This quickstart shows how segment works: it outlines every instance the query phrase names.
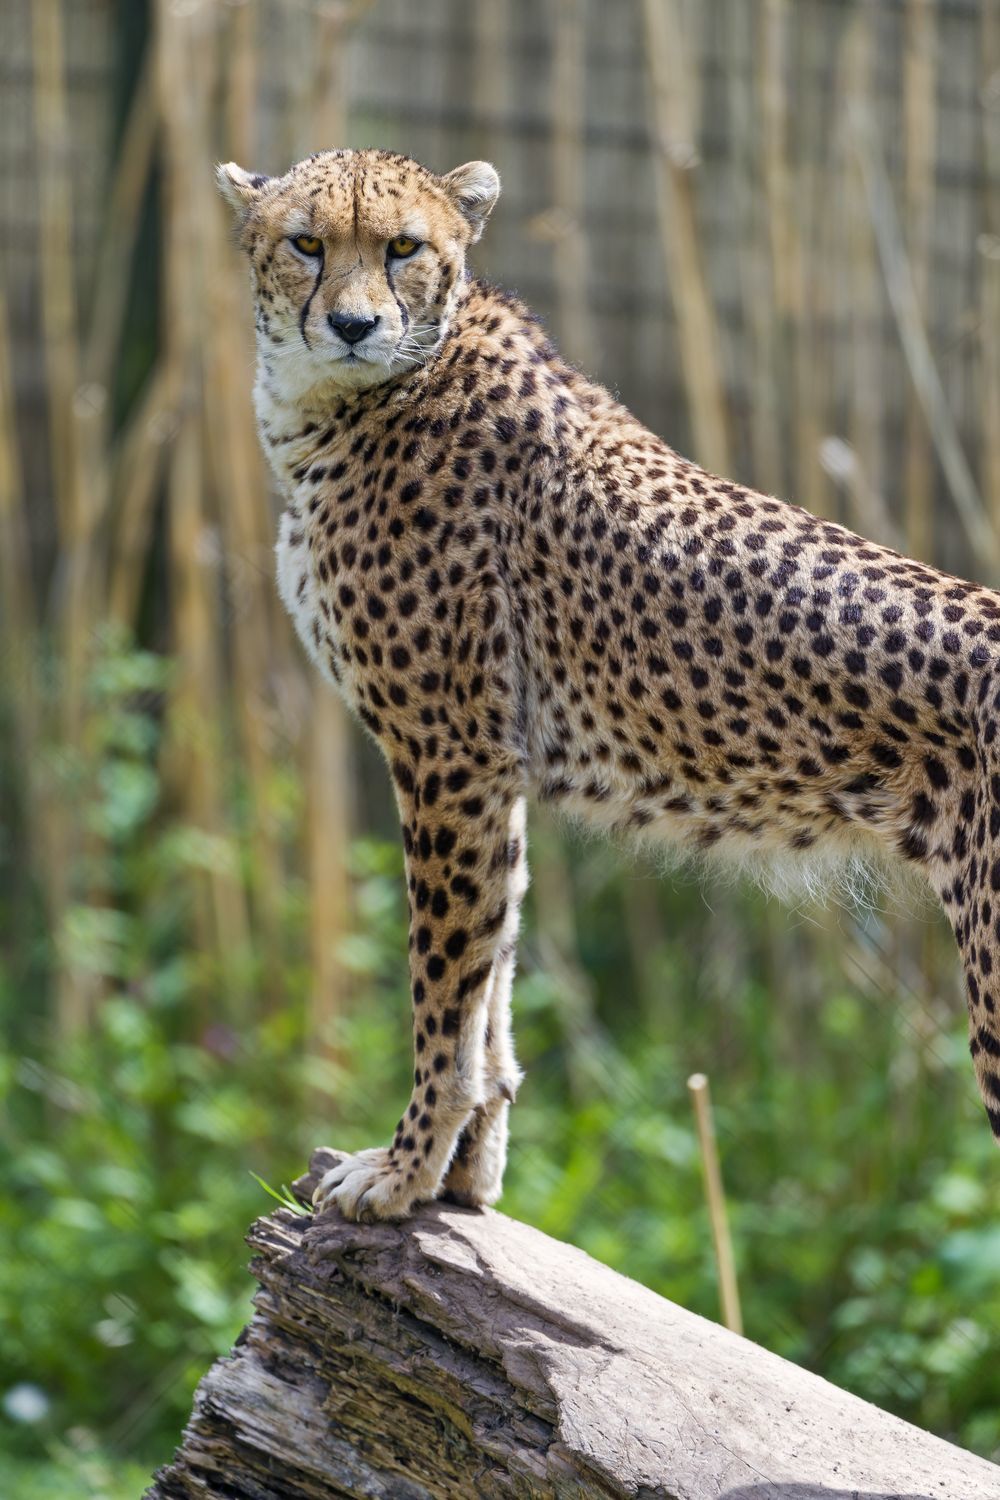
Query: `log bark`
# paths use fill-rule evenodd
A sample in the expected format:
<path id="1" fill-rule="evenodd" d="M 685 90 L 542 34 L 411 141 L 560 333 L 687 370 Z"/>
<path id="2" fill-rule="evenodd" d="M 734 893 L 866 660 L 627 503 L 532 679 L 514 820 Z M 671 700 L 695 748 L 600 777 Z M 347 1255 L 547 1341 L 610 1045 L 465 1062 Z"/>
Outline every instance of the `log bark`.
<path id="1" fill-rule="evenodd" d="M 354 1225 L 331 1213 L 317 1220 L 280 1210 L 251 1227 L 256 1314 L 231 1353 L 204 1376 L 176 1458 L 155 1477 L 146 1500 L 324 1500 L 341 1496 L 399 1500 L 478 1500 L 482 1497 L 659 1497 L 675 1500 L 999 1500 L 1000 1469 L 917 1429 L 618 1275 L 581 1252 L 493 1211 L 475 1212 L 434 1203 L 403 1225 Z M 338 1154 L 321 1149 L 296 1187 L 305 1195 Z"/>

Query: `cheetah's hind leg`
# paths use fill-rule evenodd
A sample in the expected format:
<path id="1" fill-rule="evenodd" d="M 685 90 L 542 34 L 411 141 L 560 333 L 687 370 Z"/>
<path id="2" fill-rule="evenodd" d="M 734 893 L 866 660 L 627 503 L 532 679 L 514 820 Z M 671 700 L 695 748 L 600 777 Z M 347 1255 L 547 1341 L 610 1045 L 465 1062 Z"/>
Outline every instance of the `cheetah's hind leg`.
<path id="1" fill-rule="evenodd" d="M 935 844 L 927 862 L 928 872 L 951 923 L 963 964 L 968 1007 L 970 1048 L 980 1093 L 993 1134 L 1000 1144 L 1000 775 L 994 773 L 992 751 L 985 767 L 963 764 L 952 771 L 953 783 L 933 800 L 929 791 L 923 798 L 929 809 Z"/>

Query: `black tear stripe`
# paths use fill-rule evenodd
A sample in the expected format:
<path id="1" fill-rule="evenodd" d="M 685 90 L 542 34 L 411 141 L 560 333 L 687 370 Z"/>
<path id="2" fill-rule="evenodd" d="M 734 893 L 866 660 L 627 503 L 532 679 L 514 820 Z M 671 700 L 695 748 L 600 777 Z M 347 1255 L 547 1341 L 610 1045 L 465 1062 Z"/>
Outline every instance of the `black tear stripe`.
<path id="1" fill-rule="evenodd" d="M 408 310 L 398 295 L 396 291 L 388 259 L 387 259 L 385 271 L 387 283 L 399 310 L 402 322 L 402 329 L 404 333 L 408 330 L 410 320 Z"/>
<path id="2" fill-rule="evenodd" d="M 311 291 L 300 312 L 300 330 L 303 341 L 307 348 L 312 350 L 306 332 L 306 320 L 313 300 L 319 288 L 323 273 L 325 260 L 325 255 L 321 244 L 317 274 Z"/>

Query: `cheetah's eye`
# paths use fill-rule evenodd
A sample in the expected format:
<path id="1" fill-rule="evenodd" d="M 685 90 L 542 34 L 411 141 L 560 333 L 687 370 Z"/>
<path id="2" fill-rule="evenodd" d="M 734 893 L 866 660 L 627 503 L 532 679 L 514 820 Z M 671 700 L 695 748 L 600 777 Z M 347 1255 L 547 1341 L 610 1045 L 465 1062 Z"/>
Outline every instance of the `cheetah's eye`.
<path id="1" fill-rule="evenodd" d="M 410 258 L 420 247 L 420 242 L 405 234 L 401 234 L 389 241 L 388 250 L 390 255 L 395 258 Z"/>
<path id="2" fill-rule="evenodd" d="M 305 235 L 301 235 L 293 238 L 292 242 L 297 249 L 306 256 L 313 257 L 320 255 L 322 248 L 322 241 L 317 237 Z"/>

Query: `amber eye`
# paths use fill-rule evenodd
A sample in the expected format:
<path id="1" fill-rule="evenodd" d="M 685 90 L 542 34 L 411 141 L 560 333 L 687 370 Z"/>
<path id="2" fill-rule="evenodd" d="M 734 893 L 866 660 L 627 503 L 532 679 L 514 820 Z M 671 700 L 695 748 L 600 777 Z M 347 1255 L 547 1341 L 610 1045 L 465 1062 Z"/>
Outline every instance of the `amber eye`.
<path id="1" fill-rule="evenodd" d="M 413 255 L 420 247 L 420 242 L 404 234 L 397 236 L 389 242 L 388 249 L 390 255 L 396 258 L 407 258 Z"/>
<path id="2" fill-rule="evenodd" d="M 294 238 L 292 242 L 301 253 L 307 256 L 314 257 L 320 255 L 322 248 L 322 242 L 318 237 L 302 235 Z"/>

